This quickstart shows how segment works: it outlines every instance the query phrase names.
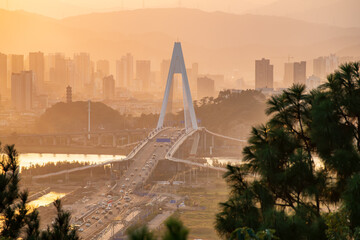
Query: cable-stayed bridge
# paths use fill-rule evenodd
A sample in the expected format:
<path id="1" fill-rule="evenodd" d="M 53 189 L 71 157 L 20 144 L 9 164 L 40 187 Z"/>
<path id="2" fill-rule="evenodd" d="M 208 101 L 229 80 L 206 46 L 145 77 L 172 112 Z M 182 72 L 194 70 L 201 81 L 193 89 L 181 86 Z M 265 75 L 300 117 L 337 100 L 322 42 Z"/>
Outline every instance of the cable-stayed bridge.
<path id="1" fill-rule="evenodd" d="M 127 171 L 131 171 L 131 167 L 135 171 L 143 168 L 147 160 L 153 160 L 154 164 L 147 176 L 136 179 L 136 182 L 146 181 L 160 160 L 167 160 L 197 167 L 206 168 L 218 171 L 226 171 L 225 168 L 210 165 L 180 158 L 175 155 L 186 141 L 191 141 L 191 146 L 186 150 L 190 152 L 186 155 L 196 156 L 200 150 L 204 152 L 210 151 L 210 155 L 215 146 L 214 138 L 221 139 L 224 141 L 232 142 L 241 146 L 247 141 L 225 136 L 212 132 L 204 128 L 198 127 L 189 86 L 184 59 L 180 42 L 175 42 L 169 71 L 161 111 L 156 129 L 152 130 L 144 139 L 137 142 L 137 144 L 129 154 L 123 160 L 110 160 L 98 164 L 87 166 L 36 176 L 32 179 L 40 179 L 64 174 L 68 174 L 105 165 L 112 164 L 122 161 L 134 160 Z M 185 128 L 183 129 L 164 127 L 164 122 L 166 114 L 167 104 L 169 100 L 170 90 L 173 83 L 173 78 L 174 74 L 181 74 L 182 76 L 184 115 Z M 167 143 L 161 144 L 156 142 L 156 138 L 164 138 L 171 139 L 171 143 Z M 136 132 L 143 135 L 144 131 L 140 130 Z"/>

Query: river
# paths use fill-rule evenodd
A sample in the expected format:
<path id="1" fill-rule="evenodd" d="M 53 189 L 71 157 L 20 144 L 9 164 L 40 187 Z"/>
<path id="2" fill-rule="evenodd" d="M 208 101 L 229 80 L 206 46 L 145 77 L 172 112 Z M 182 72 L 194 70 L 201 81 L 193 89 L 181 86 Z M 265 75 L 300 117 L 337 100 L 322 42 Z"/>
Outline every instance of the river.
<path id="1" fill-rule="evenodd" d="M 95 164 L 104 162 L 113 159 L 120 160 L 126 157 L 123 155 L 115 155 L 81 154 L 49 154 L 29 153 L 19 154 L 19 158 L 20 166 L 23 167 L 29 167 L 32 165 L 37 165 L 35 164 L 43 165 L 47 163 L 53 162 L 54 163 L 66 161 L 69 162 L 87 162 L 91 164 Z"/>
<path id="2" fill-rule="evenodd" d="M 120 155 L 88 154 L 53 154 L 29 153 L 25 153 L 19 155 L 20 166 L 26 168 L 36 164 L 43 165 L 50 162 L 54 163 L 67 161 L 68 162 L 87 162 L 91 164 L 96 164 L 104 162 L 110 160 L 114 159 L 119 160 L 126 158 L 124 155 Z M 217 157 L 215 158 L 205 158 L 209 165 L 213 165 L 213 161 L 217 161 L 218 163 L 236 165 L 241 163 L 241 159 L 237 158 Z"/>

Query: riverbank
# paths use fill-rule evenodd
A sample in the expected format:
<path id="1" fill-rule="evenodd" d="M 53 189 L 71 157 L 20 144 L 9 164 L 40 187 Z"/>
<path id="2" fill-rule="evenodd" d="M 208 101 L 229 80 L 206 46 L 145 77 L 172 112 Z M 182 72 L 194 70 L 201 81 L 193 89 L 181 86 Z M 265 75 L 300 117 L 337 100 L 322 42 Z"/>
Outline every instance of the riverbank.
<path id="1" fill-rule="evenodd" d="M 113 148 L 91 147 L 72 147 L 50 146 L 26 146 L 16 145 L 16 150 L 17 148 L 18 153 L 22 154 L 29 153 L 34 153 L 47 154 L 45 153 L 54 154 L 96 154 L 101 155 L 99 154 L 108 155 L 126 155 L 133 149 L 131 148 L 125 149 Z"/>

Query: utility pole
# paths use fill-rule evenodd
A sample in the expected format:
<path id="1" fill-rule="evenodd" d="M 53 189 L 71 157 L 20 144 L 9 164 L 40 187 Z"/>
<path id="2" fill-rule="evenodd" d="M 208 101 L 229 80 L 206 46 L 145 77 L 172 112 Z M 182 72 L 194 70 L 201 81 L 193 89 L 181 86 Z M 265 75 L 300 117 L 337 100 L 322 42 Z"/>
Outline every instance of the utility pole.
<path id="1" fill-rule="evenodd" d="M 90 104 L 90 100 L 88 100 L 88 138 L 90 141 L 90 136 L 91 126 L 90 123 L 91 125 L 90 119 L 91 111 Z"/>
<path id="2" fill-rule="evenodd" d="M 291 59 L 293 59 L 293 57 L 289 55 L 288 56 L 288 62 L 291 62 Z"/>

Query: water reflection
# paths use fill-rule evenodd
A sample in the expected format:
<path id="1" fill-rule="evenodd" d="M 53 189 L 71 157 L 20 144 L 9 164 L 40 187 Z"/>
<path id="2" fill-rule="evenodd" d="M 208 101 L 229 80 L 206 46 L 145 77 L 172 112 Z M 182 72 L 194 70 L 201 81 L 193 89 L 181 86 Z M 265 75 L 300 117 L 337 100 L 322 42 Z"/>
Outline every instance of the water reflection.
<path id="1" fill-rule="evenodd" d="M 122 155 L 109 155 L 87 154 L 47 154 L 31 153 L 27 153 L 25 154 L 20 154 L 19 157 L 20 166 L 23 167 L 29 167 L 32 165 L 37 165 L 35 164 L 43 165 L 50 162 L 56 163 L 65 161 L 70 162 L 87 162 L 91 164 L 95 164 L 103 162 L 114 159 L 119 160 L 120 160 L 126 157 Z"/>
<path id="2" fill-rule="evenodd" d="M 242 160 L 238 158 L 229 158 L 221 157 L 211 158 L 207 157 L 206 159 L 205 157 L 206 162 L 211 166 L 216 166 L 217 164 L 226 165 L 228 164 L 233 165 L 237 165 L 241 164 Z"/>
<path id="3" fill-rule="evenodd" d="M 32 209 L 37 208 L 42 206 L 46 206 L 54 202 L 56 199 L 64 197 L 67 194 L 63 193 L 51 192 L 47 194 L 46 194 L 39 198 L 35 200 L 30 202 L 28 205 L 30 209 Z"/>

